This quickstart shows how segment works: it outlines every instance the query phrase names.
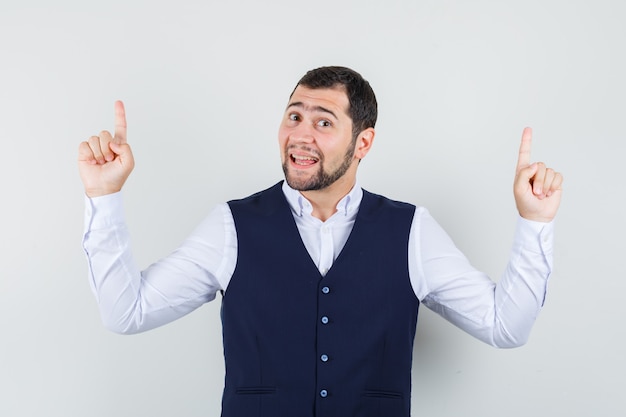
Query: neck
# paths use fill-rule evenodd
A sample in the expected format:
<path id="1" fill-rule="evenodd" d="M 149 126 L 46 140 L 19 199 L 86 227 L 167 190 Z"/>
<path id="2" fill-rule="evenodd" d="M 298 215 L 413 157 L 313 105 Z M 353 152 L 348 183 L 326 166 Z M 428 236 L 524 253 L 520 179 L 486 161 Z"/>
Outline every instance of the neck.
<path id="1" fill-rule="evenodd" d="M 311 204 L 313 208 L 312 215 L 324 222 L 334 214 L 337 210 L 337 205 L 341 199 L 347 195 L 351 191 L 355 184 L 355 178 L 345 178 L 348 176 L 344 176 L 331 185 L 321 190 L 307 191 L 302 191 L 301 193 Z"/>

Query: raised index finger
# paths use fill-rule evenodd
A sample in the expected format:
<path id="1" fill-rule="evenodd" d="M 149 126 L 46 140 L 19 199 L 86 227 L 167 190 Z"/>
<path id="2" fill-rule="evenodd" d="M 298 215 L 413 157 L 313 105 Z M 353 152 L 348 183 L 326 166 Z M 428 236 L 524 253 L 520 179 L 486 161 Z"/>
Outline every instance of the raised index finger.
<path id="1" fill-rule="evenodd" d="M 530 160 L 532 137 L 532 130 L 530 127 L 526 127 L 523 131 L 519 152 L 518 160 L 517 165 L 517 170 L 523 169 L 530 165 Z"/>
<path id="2" fill-rule="evenodd" d="M 127 142 L 126 138 L 127 126 L 126 119 L 125 110 L 123 102 L 119 100 L 115 102 L 115 126 L 114 141 L 121 144 Z"/>

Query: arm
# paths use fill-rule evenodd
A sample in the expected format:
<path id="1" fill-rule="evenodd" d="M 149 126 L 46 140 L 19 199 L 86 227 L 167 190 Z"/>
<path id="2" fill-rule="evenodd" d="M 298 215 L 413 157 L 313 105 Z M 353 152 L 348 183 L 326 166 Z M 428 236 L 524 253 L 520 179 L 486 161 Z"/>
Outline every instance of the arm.
<path id="1" fill-rule="evenodd" d="M 538 223 L 519 218 L 509 262 L 498 284 L 484 273 L 474 268 L 448 235 L 424 208 L 419 208 L 415 216 L 411 232 L 410 272 L 412 284 L 417 296 L 423 304 L 463 330 L 482 341 L 495 347 L 508 348 L 520 346 L 526 343 L 535 320 L 543 304 L 549 277 L 552 271 L 552 254 L 553 224 Z"/>
<path id="2" fill-rule="evenodd" d="M 109 329 L 117 333 L 132 334 L 152 329 L 180 318 L 215 298 L 217 291 L 225 289 L 234 268 L 236 257 L 236 236 L 233 221 L 227 203 L 217 206 L 182 244 L 171 254 L 141 271 L 134 262 L 128 230 L 124 220 L 121 193 L 117 193 L 86 200 L 85 227 L 83 247 L 88 260 L 90 285 L 97 301 L 103 323 Z"/>
<path id="3" fill-rule="evenodd" d="M 103 322 L 107 328 L 120 333 L 135 333 L 159 326 L 181 317 L 214 298 L 217 291 L 225 287 L 232 271 L 236 254 L 236 236 L 232 217 L 226 204 L 217 207 L 179 248 L 170 255 L 142 271 L 135 264 L 131 250 L 130 238 L 124 218 L 120 191 L 134 164 L 130 148 L 126 143 L 126 122 L 124 108 L 121 102 L 116 102 L 116 128 L 114 137 L 104 130 L 99 136 L 93 136 L 79 146 L 79 167 L 86 194 L 85 228 L 83 247 L 88 259 L 90 283 L 97 300 Z"/>
<path id="4" fill-rule="evenodd" d="M 430 215 L 423 209 L 418 210 L 412 226 L 410 251 L 412 283 L 417 296 L 424 304 L 464 330 L 483 341 L 497 347 L 513 347 L 522 345 L 526 342 L 544 301 L 548 279 L 552 271 L 553 219 L 560 203 L 562 176 L 542 163 L 530 163 L 531 129 L 525 128 L 522 137 L 514 184 L 514 195 L 520 216 L 509 261 L 500 282 L 496 284 L 487 276 L 474 268 Z"/>

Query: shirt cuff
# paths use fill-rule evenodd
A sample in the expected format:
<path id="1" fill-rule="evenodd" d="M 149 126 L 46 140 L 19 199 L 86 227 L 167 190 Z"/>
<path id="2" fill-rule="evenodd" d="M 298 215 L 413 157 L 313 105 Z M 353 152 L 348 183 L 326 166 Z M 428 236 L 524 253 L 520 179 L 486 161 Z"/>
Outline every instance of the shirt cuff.
<path id="1" fill-rule="evenodd" d="M 113 226 L 117 226 L 125 223 L 125 219 L 123 207 L 122 193 L 118 192 L 110 194 L 92 198 L 85 196 L 85 231 L 103 229 Z"/>
<path id="2" fill-rule="evenodd" d="M 521 243 L 525 250 L 546 255 L 551 255 L 553 251 L 554 237 L 554 221 L 548 222 L 548 223 L 529 220 L 519 216 L 516 231 L 516 242 Z"/>

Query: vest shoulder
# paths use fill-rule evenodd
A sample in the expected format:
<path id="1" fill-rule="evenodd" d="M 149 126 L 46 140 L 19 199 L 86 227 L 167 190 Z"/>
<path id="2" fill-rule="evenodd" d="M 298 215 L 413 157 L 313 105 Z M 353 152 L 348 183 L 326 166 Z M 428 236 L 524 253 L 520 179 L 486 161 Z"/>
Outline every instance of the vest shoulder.
<path id="1" fill-rule="evenodd" d="M 370 192 L 364 189 L 363 190 L 363 197 L 371 200 L 375 205 L 384 206 L 393 209 L 415 211 L 416 207 L 415 205 L 410 203 L 391 199 L 382 195 Z"/>
<path id="2" fill-rule="evenodd" d="M 238 205 L 245 204 L 260 200 L 268 196 L 273 196 L 282 194 L 282 180 L 276 184 L 264 190 L 262 190 L 245 197 L 228 201 L 228 205 Z"/>

